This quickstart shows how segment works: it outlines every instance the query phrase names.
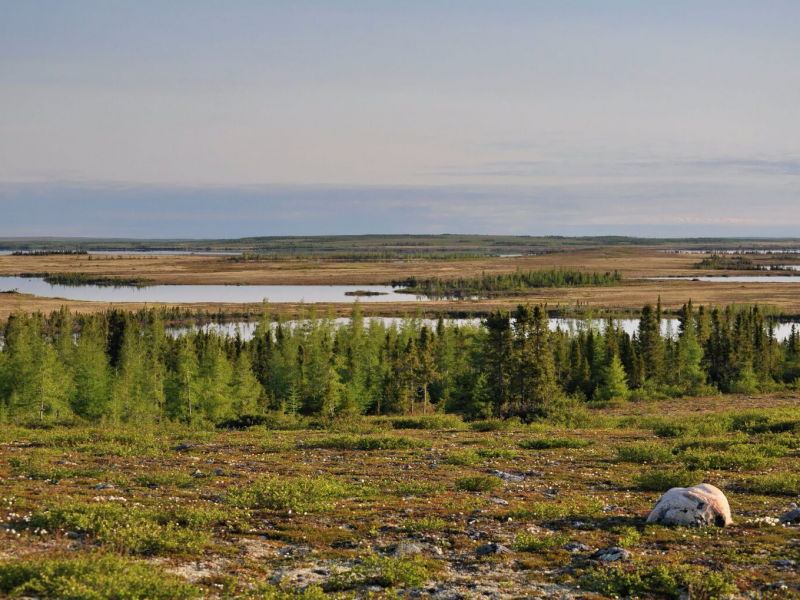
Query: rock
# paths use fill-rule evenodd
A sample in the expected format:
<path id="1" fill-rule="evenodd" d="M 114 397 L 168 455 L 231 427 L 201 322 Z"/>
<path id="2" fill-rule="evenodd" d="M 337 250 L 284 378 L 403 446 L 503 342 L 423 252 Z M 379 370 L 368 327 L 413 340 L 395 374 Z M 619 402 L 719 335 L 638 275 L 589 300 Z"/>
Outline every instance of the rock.
<path id="1" fill-rule="evenodd" d="M 413 543 L 407 542 L 401 542 L 390 548 L 390 552 L 393 556 L 398 557 L 419 554 L 423 553 L 424 549 L 423 547 Z"/>
<path id="2" fill-rule="evenodd" d="M 565 550 L 571 553 L 576 553 L 587 552 L 590 550 L 589 546 L 579 542 L 570 542 L 561 547 Z"/>
<path id="3" fill-rule="evenodd" d="M 648 518 L 646 523 L 656 523 L 665 525 L 686 526 L 713 526 L 723 527 L 733 524 L 729 504 L 724 494 L 715 486 L 708 484 L 702 484 L 687 488 L 673 488 L 666 492 L 659 500 Z"/>
<path id="4" fill-rule="evenodd" d="M 773 565 L 781 568 L 794 567 L 798 564 L 795 560 L 787 559 L 781 559 L 772 562 Z"/>
<path id="5" fill-rule="evenodd" d="M 780 523 L 795 523 L 800 522 L 800 508 L 795 508 L 782 515 L 779 519 Z"/>
<path id="6" fill-rule="evenodd" d="M 195 469 L 191 474 L 191 476 L 198 478 L 206 477 L 205 476 L 205 475 L 201 470 L 197 469 Z"/>
<path id="7" fill-rule="evenodd" d="M 493 555 L 508 555 L 513 554 L 513 551 L 505 546 L 495 543 L 489 543 L 478 547 L 475 554 L 479 557 L 483 557 Z"/>
<path id="8" fill-rule="evenodd" d="M 606 562 L 615 562 L 631 559 L 632 553 L 620 547 L 610 547 L 599 550 L 590 556 L 591 559 Z"/>
<path id="9" fill-rule="evenodd" d="M 498 470 L 493 470 L 491 473 L 507 482 L 515 483 L 516 482 L 520 482 L 524 481 L 524 477 L 520 475 L 516 475 Z"/>
<path id="10" fill-rule="evenodd" d="M 174 447 L 172 447 L 172 450 L 177 451 L 181 451 L 191 449 L 192 445 L 187 443 L 183 443 L 178 445 Z"/>
<path id="11" fill-rule="evenodd" d="M 504 499 L 495 497 L 493 497 L 489 499 L 489 501 L 499 505 L 506 506 L 510 503 Z"/>
<path id="12" fill-rule="evenodd" d="M 94 486 L 93 489 L 97 490 L 101 490 L 114 489 L 114 485 L 113 484 L 105 483 L 101 483 Z"/>

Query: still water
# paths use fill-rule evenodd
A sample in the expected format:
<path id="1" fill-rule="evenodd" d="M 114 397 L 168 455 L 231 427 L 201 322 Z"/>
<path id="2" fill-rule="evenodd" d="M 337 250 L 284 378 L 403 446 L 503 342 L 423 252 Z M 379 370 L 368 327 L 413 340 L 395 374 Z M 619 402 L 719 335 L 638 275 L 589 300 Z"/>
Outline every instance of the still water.
<path id="1" fill-rule="evenodd" d="M 361 291 L 376 293 L 381 295 L 357 296 L 362 303 L 383 302 L 414 302 L 426 299 L 412 294 L 400 293 L 390 286 L 364 286 L 342 285 L 334 286 L 312 285 L 157 285 L 145 287 L 125 286 L 114 287 L 93 285 L 71 286 L 47 283 L 42 278 L 0 277 L 0 291 L 17 291 L 42 297 L 81 301 L 168 303 L 257 303 L 267 299 L 271 302 L 280 303 L 304 302 L 309 303 L 348 303 L 356 300 L 356 296 L 346 294 Z"/>

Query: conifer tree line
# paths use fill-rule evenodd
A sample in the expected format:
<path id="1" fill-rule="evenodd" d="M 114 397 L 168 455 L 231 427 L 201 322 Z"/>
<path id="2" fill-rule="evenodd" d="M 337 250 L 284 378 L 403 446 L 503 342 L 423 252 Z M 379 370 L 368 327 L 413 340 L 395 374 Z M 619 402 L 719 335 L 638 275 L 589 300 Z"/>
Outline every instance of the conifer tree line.
<path id="1" fill-rule="evenodd" d="M 800 335 L 795 329 L 785 341 L 776 340 L 772 323 L 758 307 L 695 310 L 690 301 L 680 311 L 678 336 L 663 335 L 661 305 L 642 308 L 638 330 L 630 336 L 611 318 L 603 328 L 584 328 L 575 333 L 550 329 L 545 306 L 519 306 L 513 313 L 497 310 L 477 325 L 462 325 L 441 319 L 432 327 L 416 317 L 391 326 L 380 320 L 366 321 L 357 302 L 348 321 L 339 325 L 329 313 L 320 317 L 312 306 L 300 321 L 273 321 L 266 304 L 252 339 L 194 330 L 178 337 L 167 332 L 164 312 L 155 309 L 134 313 L 117 310 L 76 317 L 65 308 L 50 315 L 15 313 L 6 323 L 0 355 L 0 422 L 70 421 L 147 423 L 169 421 L 220 424 L 246 416 L 276 413 L 328 417 L 347 415 L 418 415 L 449 411 L 470 418 L 517 416 L 533 418 L 567 398 L 590 401 L 732 392 L 749 394 L 800 384 Z"/>

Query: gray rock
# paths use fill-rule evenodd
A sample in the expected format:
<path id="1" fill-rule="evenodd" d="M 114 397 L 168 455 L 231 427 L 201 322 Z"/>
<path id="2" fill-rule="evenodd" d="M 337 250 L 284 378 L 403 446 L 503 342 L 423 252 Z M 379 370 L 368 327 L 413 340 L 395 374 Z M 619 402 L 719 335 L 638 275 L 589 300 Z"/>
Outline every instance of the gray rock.
<path id="1" fill-rule="evenodd" d="M 506 506 L 509 504 L 505 499 L 493 497 L 489 499 L 489 501 L 499 505 Z"/>
<path id="2" fill-rule="evenodd" d="M 590 549 L 590 547 L 582 543 L 578 542 L 570 542 L 561 547 L 565 550 L 572 553 L 577 553 L 588 552 Z"/>
<path id="3" fill-rule="evenodd" d="M 479 557 L 483 557 L 493 555 L 508 555 L 513 554 L 513 551 L 505 546 L 495 543 L 489 543 L 478 547 L 475 554 Z"/>
<path id="4" fill-rule="evenodd" d="M 787 559 L 777 560 L 772 562 L 773 565 L 779 567 L 794 567 L 798 564 L 795 560 Z"/>
<path id="5" fill-rule="evenodd" d="M 646 523 L 656 523 L 665 525 L 686 526 L 712 526 L 725 527 L 733 523 L 728 502 L 724 494 L 715 486 L 708 484 L 702 484 L 687 488 L 673 488 L 666 492 L 659 500 L 648 518 Z"/>
<path id="6" fill-rule="evenodd" d="M 101 483 L 94 486 L 93 489 L 98 490 L 103 490 L 114 489 L 114 485 L 113 484 L 105 483 Z"/>
<path id="7" fill-rule="evenodd" d="M 780 523 L 795 523 L 800 522 L 800 508 L 795 508 L 782 515 L 779 519 Z"/>
<path id="8" fill-rule="evenodd" d="M 187 443 L 183 443 L 178 445 L 174 447 L 172 447 L 172 450 L 179 451 L 187 450 L 191 448 L 192 446 L 193 445 Z"/>
<path id="9" fill-rule="evenodd" d="M 632 553 L 620 547 L 610 547 L 599 550 L 590 556 L 591 559 L 606 562 L 614 562 L 628 560 L 632 557 Z"/>
<path id="10" fill-rule="evenodd" d="M 424 549 L 422 546 L 409 542 L 402 542 L 397 544 L 390 549 L 391 554 L 396 557 L 406 556 L 424 553 Z"/>
<path id="11" fill-rule="evenodd" d="M 492 470 L 491 473 L 507 482 L 511 483 L 515 483 L 524 481 L 525 477 L 520 475 L 516 475 L 498 470 Z"/>

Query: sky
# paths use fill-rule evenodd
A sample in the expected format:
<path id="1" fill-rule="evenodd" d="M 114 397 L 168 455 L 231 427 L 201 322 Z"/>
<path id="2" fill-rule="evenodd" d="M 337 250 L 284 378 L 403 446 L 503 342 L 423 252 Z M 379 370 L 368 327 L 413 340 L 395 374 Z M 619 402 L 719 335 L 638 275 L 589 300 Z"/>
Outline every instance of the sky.
<path id="1" fill-rule="evenodd" d="M 673 236 L 800 236 L 800 3 L 795 0 L 301 0 L 0 0 L 0 236 L 209 237 L 381 233 L 455 233 Z"/>

